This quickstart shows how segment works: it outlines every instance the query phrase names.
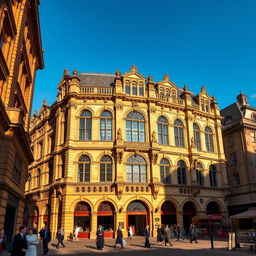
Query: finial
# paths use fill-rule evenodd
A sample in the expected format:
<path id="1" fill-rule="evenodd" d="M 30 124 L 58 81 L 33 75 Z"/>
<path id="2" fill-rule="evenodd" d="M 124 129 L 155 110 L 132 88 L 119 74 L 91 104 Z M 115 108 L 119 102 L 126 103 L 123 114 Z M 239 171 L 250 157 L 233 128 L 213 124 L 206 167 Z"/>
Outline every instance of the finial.
<path id="1" fill-rule="evenodd" d="M 116 70 L 115 74 L 117 78 L 121 78 L 121 73 L 119 69 L 117 69 L 117 72 Z"/>
<path id="2" fill-rule="evenodd" d="M 213 94 L 212 96 L 212 101 L 215 102 L 216 102 L 216 98 Z"/>
<path id="3" fill-rule="evenodd" d="M 187 92 L 188 90 L 188 88 L 185 84 L 183 88 L 184 92 Z"/>
<path id="4" fill-rule="evenodd" d="M 206 87 L 204 86 L 201 87 L 201 92 L 205 93 L 206 91 Z"/>
<path id="5" fill-rule="evenodd" d="M 36 109 L 34 112 L 34 115 L 38 115 L 38 111 Z"/>
<path id="6" fill-rule="evenodd" d="M 153 82 L 153 77 L 154 76 L 150 75 L 148 77 L 148 82 Z"/>
<path id="7" fill-rule="evenodd" d="M 67 69 L 64 70 L 64 75 L 69 75 L 69 70 Z"/>
<path id="8" fill-rule="evenodd" d="M 137 73 L 138 71 L 137 67 L 134 65 L 132 65 L 130 69 L 130 72 Z"/>
<path id="9" fill-rule="evenodd" d="M 76 76 L 78 75 L 78 72 L 75 68 L 72 73 L 75 77 Z"/>
<path id="10" fill-rule="evenodd" d="M 170 81 L 170 78 L 168 74 L 165 74 L 163 78 L 165 82 L 166 81 Z"/>
<path id="11" fill-rule="evenodd" d="M 45 98 L 43 101 L 43 105 L 47 105 L 47 100 Z"/>

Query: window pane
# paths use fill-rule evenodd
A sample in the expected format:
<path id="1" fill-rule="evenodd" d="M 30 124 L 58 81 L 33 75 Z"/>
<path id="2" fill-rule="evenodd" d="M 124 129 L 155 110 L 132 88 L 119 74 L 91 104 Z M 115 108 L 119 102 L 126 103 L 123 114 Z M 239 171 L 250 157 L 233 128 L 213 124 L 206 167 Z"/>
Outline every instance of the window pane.
<path id="1" fill-rule="evenodd" d="M 83 164 L 79 164 L 78 167 L 78 182 L 83 182 Z"/>
<path id="2" fill-rule="evenodd" d="M 145 88 L 141 87 L 139 89 L 139 95 L 142 96 L 144 95 L 144 89 Z"/>
<path id="3" fill-rule="evenodd" d="M 90 164 L 85 164 L 85 181 L 88 182 L 90 181 Z"/>
<path id="4" fill-rule="evenodd" d="M 132 87 L 132 93 L 133 95 L 137 95 L 137 88 L 136 87 Z"/>
<path id="5" fill-rule="evenodd" d="M 130 86 L 128 85 L 126 85 L 126 94 L 130 94 Z"/>
<path id="6" fill-rule="evenodd" d="M 100 164 L 100 181 L 103 182 L 105 181 L 105 164 Z"/>
<path id="7" fill-rule="evenodd" d="M 126 121 L 126 139 L 127 141 L 131 141 L 132 137 L 131 136 L 131 121 Z"/>
<path id="8" fill-rule="evenodd" d="M 132 182 L 132 166 L 131 165 L 127 165 L 126 170 L 127 168 L 127 182 Z"/>
<path id="9" fill-rule="evenodd" d="M 139 165 L 133 165 L 133 182 L 140 182 L 140 172 Z"/>
<path id="10" fill-rule="evenodd" d="M 146 166 L 142 165 L 140 166 L 141 170 L 141 182 L 146 182 L 146 176 L 147 178 L 146 171 Z"/>
<path id="11" fill-rule="evenodd" d="M 160 166 L 160 178 L 162 183 L 164 183 L 165 179 L 164 180 L 165 176 L 164 171 L 164 166 Z"/>
<path id="12" fill-rule="evenodd" d="M 111 182 L 112 180 L 112 164 L 107 164 L 107 181 Z"/>
<path id="13" fill-rule="evenodd" d="M 160 144 L 164 143 L 162 141 L 162 125 L 160 124 L 158 124 L 158 143 Z"/>

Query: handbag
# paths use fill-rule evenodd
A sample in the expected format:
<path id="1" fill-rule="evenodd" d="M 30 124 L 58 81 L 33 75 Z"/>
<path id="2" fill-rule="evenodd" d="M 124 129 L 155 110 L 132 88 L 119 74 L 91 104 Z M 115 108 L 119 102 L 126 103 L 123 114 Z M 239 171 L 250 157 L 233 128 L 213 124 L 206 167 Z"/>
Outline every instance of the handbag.
<path id="1" fill-rule="evenodd" d="M 126 244 L 126 240 L 124 239 L 122 239 L 122 243 L 124 247 Z"/>

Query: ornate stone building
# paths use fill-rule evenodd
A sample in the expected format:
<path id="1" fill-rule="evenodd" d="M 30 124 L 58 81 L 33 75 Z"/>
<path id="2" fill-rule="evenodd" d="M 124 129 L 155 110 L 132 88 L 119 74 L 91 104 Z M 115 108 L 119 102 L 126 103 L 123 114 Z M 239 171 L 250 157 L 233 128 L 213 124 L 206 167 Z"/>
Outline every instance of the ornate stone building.
<path id="1" fill-rule="evenodd" d="M 221 113 L 224 117 L 223 122 L 223 135 L 224 147 L 227 160 L 227 171 L 228 181 L 231 188 L 231 193 L 228 202 L 229 210 L 231 215 L 245 211 L 250 207 L 256 207 L 256 108 L 249 105 L 245 94 L 240 93 L 237 97 L 237 102 L 234 103 L 222 110 Z"/>
<path id="2" fill-rule="evenodd" d="M 94 238 L 97 225 L 103 224 L 106 236 L 112 237 L 119 224 L 123 227 L 126 234 L 128 225 L 134 225 L 136 234 L 141 234 L 146 222 L 150 225 L 152 235 L 156 235 L 156 225 L 163 223 L 168 224 L 179 223 L 187 229 L 193 216 L 215 213 L 227 214 L 226 204 L 227 184 L 224 154 L 221 131 L 221 118 L 215 98 L 208 95 L 204 86 L 199 94 L 195 95 L 185 86 L 182 90 L 174 84 L 166 73 L 162 82 L 153 82 L 152 76 L 146 78 L 139 74 L 136 67 L 132 65 L 130 72 L 122 74 L 118 71 L 114 74 L 80 73 L 74 70 L 72 76 L 66 69 L 58 87 L 57 101 L 51 107 L 44 103 L 39 113 L 34 114 L 31 122 L 30 133 L 35 161 L 30 167 L 26 193 L 29 203 L 30 220 L 40 227 L 49 222 L 51 230 L 55 232 L 59 226 L 63 226 L 67 234 L 72 233 L 74 225 L 79 225 L 83 230 L 79 236 Z"/>
<path id="3" fill-rule="evenodd" d="M 30 148 L 30 141 L 28 133 L 36 70 L 43 68 L 43 58 L 42 54 L 37 0 L 0 0 L 0 227 L 4 227 L 9 238 L 11 239 L 13 234 L 23 222 L 23 218 L 25 201 L 25 185 L 27 178 L 28 165 L 34 161 Z"/>

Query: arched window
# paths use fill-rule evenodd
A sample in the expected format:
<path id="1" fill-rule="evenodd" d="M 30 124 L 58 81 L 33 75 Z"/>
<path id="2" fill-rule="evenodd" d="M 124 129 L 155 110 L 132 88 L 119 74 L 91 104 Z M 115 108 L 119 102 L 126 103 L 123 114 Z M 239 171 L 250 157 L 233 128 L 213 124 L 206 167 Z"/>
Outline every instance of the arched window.
<path id="1" fill-rule="evenodd" d="M 196 170 L 197 184 L 201 186 L 205 185 L 204 184 L 203 168 L 202 164 L 201 163 L 197 163 L 196 166 Z"/>
<path id="2" fill-rule="evenodd" d="M 128 94 L 130 94 L 130 81 L 126 81 L 125 89 L 125 93 Z"/>
<path id="3" fill-rule="evenodd" d="M 91 140 L 91 136 L 92 120 L 92 116 L 90 111 L 86 110 L 85 110 L 81 113 L 80 118 L 79 135 L 79 140 L 85 141 L 90 140 Z"/>
<path id="4" fill-rule="evenodd" d="M 160 89 L 160 95 L 164 95 L 164 88 L 162 86 Z"/>
<path id="5" fill-rule="evenodd" d="M 167 145 L 168 143 L 168 122 L 166 118 L 162 116 L 161 115 L 158 119 L 158 143 L 160 144 Z"/>
<path id="6" fill-rule="evenodd" d="M 215 165 L 210 165 L 209 169 L 209 173 L 210 185 L 212 187 L 217 187 L 217 174 Z"/>
<path id="7" fill-rule="evenodd" d="M 112 180 L 112 160 L 110 156 L 106 155 L 105 155 L 101 158 L 100 163 L 100 181 L 103 182 L 111 182 Z"/>
<path id="8" fill-rule="evenodd" d="M 127 115 L 126 122 L 126 139 L 127 141 L 140 142 L 145 142 L 145 121 L 143 115 L 136 111 L 132 111 Z"/>
<path id="9" fill-rule="evenodd" d="M 141 156 L 137 156 L 133 155 L 134 156 L 130 156 L 127 161 L 127 182 L 146 182 L 147 180 L 146 165 L 146 161 Z"/>
<path id="10" fill-rule="evenodd" d="M 144 88 L 143 83 L 139 83 L 139 94 L 140 96 L 144 96 Z"/>
<path id="11" fill-rule="evenodd" d="M 170 96 L 170 89 L 166 89 L 166 96 Z"/>
<path id="12" fill-rule="evenodd" d="M 212 152 L 214 151 L 213 140 L 213 133 L 210 127 L 207 126 L 205 129 L 205 135 L 206 149 L 208 152 Z"/>
<path id="13" fill-rule="evenodd" d="M 178 172 L 178 184 L 187 184 L 186 169 L 186 165 L 184 161 L 180 160 L 178 162 L 177 174 Z"/>
<path id="14" fill-rule="evenodd" d="M 133 95 L 137 95 L 137 82 L 133 81 L 132 84 L 132 93 Z"/>
<path id="15" fill-rule="evenodd" d="M 200 131 L 199 126 L 195 123 L 193 124 L 194 140 L 195 144 L 195 148 L 199 151 L 201 150 L 201 144 L 200 135 Z"/>
<path id="16" fill-rule="evenodd" d="M 181 120 L 177 119 L 176 119 L 174 123 L 174 130 L 175 142 L 175 146 L 180 147 L 184 147 L 184 143 L 183 128 L 183 124 Z"/>
<path id="17" fill-rule="evenodd" d="M 172 90 L 172 98 L 176 98 L 176 90 Z"/>
<path id="18" fill-rule="evenodd" d="M 40 187 L 41 183 L 41 171 L 39 168 L 37 171 L 37 187 Z"/>
<path id="19" fill-rule="evenodd" d="M 111 141 L 112 139 L 112 113 L 106 110 L 101 113 L 100 122 L 100 139 L 103 141 Z"/>
<path id="20" fill-rule="evenodd" d="M 90 180 L 90 159 L 87 155 L 83 155 L 79 158 L 78 169 L 78 182 L 89 182 Z"/>
<path id="21" fill-rule="evenodd" d="M 165 184 L 170 184 L 170 161 L 169 163 L 168 159 L 164 158 L 160 161 L 160 174 L 161 182 Z"/>

